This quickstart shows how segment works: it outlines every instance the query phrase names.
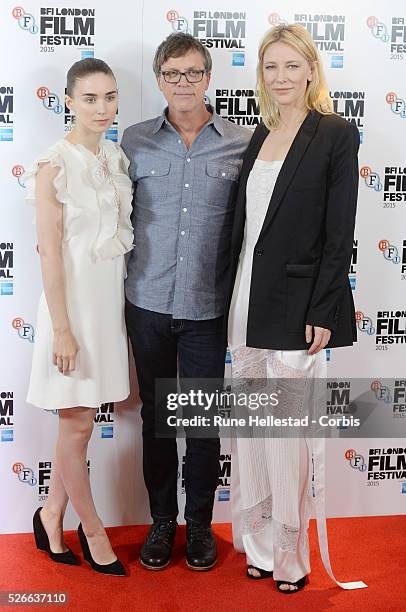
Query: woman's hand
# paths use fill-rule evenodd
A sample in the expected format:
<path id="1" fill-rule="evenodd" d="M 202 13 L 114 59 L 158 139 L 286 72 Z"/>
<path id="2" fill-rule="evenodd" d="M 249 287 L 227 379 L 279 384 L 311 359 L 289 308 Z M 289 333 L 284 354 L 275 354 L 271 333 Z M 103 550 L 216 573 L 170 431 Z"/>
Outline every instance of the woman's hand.
<path id="1" fill-rule="evenodd" d="M 53 355 L 53 364 L 56 365 L 60 373 L 67 374 L 70 372 L 75 370 L 75 363 L 77 352 L 79 351 L 79 347 L 70 329 L 54 332 Z"/>
<path id="2" fill-rule="evenodd" d="M 330 339 L 331 335 L 331 330 L 324 328 L 310 325 L 306 325 L 305 332 L 305 338 L 307 343 L 313 342 L 308 351 L 308 355 L 312 355 L 317 353 L 321 350 L 327 345 Z"/>

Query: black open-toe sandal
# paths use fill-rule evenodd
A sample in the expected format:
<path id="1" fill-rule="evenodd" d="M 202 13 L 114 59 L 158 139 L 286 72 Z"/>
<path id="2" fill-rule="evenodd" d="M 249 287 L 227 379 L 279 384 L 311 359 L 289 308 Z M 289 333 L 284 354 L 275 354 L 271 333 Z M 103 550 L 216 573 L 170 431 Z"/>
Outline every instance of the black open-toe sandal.
<path id="1" fill-rule="evenodd" d="M 303 588 L 307 582 L 307 574 L 296 582 L 282 581 L 283 580 L 276 581 L 278 591 L 283 594 L 292 594 L 296 593 L 302 589 L 304 589 Z M 291 589 L 288 590 L 280 589 L 280 586 L 285 584 L 292 585 L 296 587 L 296 588 L 291 590 Z"/>
<path id="2" fill-rule="evenodd" d="M 248 565 L 246 573 L 247 577 L 254 580 L 260 580 L 265 578 L 269 578 L 273 577 L 273 572 L 269 571 L 256 567 L 252 565 Z M 257 576 L 253 575 L 248 571 L 251 569 L 256 570 L 261 575 Z"/>

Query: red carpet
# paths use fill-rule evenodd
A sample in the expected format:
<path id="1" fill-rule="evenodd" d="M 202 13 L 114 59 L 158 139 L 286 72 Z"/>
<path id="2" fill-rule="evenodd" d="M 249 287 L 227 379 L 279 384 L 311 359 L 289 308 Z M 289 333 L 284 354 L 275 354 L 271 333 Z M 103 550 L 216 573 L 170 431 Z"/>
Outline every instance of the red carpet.
<path id="1" fill-rule="evenodd" d="M 69 600 L 66 606 L 26 607 L 27 610 L 62 610 L 99 611 L 207 612 L 214 611 L 223 612 L 279 610 L 335 610 L 341 612 L 404 612 L 406 608 L 406 516 L 329 519 L 328 527 L 332 565 L 337 578 L 342 581 L 363 580 L 369 588 L 355 591 L 344 591 L 333 584 L 326 574 L 318 556 L 314 520 L 310 529 L 311 552 L 312 556 L 310 582 L 301 593 L 286 596 L 276 591 L 272 579 L 255 582 L 245 578 L 245 557 L 235 552 L 231 544 L 231 529 L 229 525 L 215 525 L 219 552 L 219 563 L 212 571 L 205 573 L 194 572 L 186 568 L 183 556 L 184 528 L 180 527 L 172 563 L 165 571 L 153 572 L 141 569 L 137 558 L 147 527 L 112 528 L 108 530 L 114 547 L 130 573 L 129 578 L 107 577 L 94 573 L 85 562 L 80 568 L 61 566 L 51 562 L 47 556 L 34 548 L 33 536 L 29 534 L 0 536 L 0 591 L 68 592 Z M 77 535 L 68 531 L 66 541 L 77 554 L 79 550 Z"/>

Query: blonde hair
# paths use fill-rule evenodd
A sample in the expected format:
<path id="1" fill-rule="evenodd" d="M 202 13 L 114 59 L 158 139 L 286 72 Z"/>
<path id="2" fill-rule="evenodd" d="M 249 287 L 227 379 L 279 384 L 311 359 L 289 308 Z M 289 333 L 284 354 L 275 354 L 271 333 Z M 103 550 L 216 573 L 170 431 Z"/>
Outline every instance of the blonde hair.
<path id="1" fill-rule="evenodd" d="M 260 44 L 258 52 L 257 77 L 257 88 L 259 100 L 260 112 L 265 125 L 269 130 L 277 127 L 280 121 L 280 113 L 277 104 L 271 99 L 265 86 L 263 72 L 263 60 L 265 52 L 271 44 L 279 41 L 289 45 L 298 51 L 311 65 L 313 78 L 308 83 L 305 95 L 305 105 L 308 110 L 316 110 L 322 114 L 326 115 L 334 113 L 332 100 L 329 95 L 328 88 L 318 50 L 307 29 L 300 25 L 293 24 L 291 25 L 280 25 L 273 27 L 266 32 Z"/>

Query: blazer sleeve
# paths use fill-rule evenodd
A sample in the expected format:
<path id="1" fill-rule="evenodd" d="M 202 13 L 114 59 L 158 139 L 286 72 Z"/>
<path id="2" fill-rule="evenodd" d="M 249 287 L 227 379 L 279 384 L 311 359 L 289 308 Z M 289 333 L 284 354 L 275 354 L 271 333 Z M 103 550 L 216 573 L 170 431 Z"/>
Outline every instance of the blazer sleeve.
<path id="1" fill-rule="evenodd" d="M 307 314 L 306 323 L 310 325 L 322 327 L 335 331 L 337 327 L 341 298 L 348 281 L 348 272 L 351 262 L 358 190 L 358 152 L 360 140 L 358 130 L 355 125 L 348 123 L 341 123 L 334 136 L 335 140 L 330 160 L 326 188 L 326 203 L 324 233 L 324 246 L 318 275 Z"/>

